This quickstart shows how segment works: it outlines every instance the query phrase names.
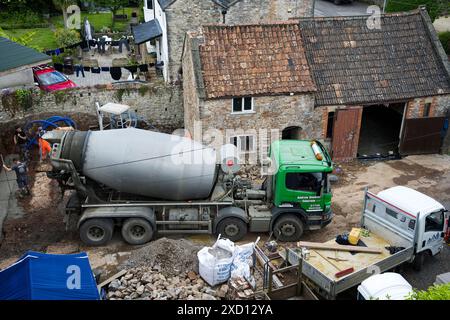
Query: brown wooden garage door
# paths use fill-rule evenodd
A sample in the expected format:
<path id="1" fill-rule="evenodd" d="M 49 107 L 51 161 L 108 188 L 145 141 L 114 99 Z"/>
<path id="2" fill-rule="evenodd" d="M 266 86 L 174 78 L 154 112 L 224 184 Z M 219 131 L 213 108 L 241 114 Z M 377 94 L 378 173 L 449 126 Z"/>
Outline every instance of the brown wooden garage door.
<path id="1" fill-rule="evenodd" d="M 429 118 L 425 118 L 405 119 L 404 127 L 402 137 L 400 144 L 400 154 L 405 155 L 439 153 L 442 141 L 441 138 L 441 132 L 444 125 L 445 117 L 431 117 Z"/>
<path id="2" fill-rule="evenodd" d="M 362 114 L 363 107 L 350 107 L 352 108 L 341 109 L 337 109 L 335 113 L 332 143 L 332 158 L 335 160 L 349 160 L 355 158 L 357 153 Z"/>

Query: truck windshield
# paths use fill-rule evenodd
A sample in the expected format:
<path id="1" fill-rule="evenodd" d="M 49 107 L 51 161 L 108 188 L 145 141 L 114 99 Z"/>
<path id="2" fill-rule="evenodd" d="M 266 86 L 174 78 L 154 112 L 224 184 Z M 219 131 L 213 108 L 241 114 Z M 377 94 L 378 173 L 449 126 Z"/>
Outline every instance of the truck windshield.
<path id="1" fill-rule="evenodd" d="M 430 215 L 426 217 L 425 230 L 425 232 L 432 231 L 443 231 L 444 223 L 444 213 L 441 209 L 440 211 L 434 212 L 430 214 Z"/>
<path id="2" fill-rule="evenodd" d="M 286 188 L 292 190 L 301 191 L 316 192 L 321 189 L 322 185 L 322 181 L 324 177 L 324 173 L 286 173 Z"/>

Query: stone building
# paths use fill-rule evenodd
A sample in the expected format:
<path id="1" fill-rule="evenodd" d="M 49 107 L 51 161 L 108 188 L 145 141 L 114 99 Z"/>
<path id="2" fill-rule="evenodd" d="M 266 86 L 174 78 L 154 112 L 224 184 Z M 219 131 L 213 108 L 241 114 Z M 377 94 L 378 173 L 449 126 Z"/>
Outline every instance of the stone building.
<path id="1" fill-rule="evenodd" d="M 215 23 L 237 24 L 242 23 L 258 23 L 262 22 L 286 20 L 293 17 L 301 17 L 312 16 L 314 0 L 144 0 L 144 14 L 148 32 L 147 52 L 156 52 L 158 61 L 163 62 L 163 74 L 166 82 L 179 82 L 181 66 L 181 57 L 185 35 L 187 31 L 197 29 L 204 24 Z"/>
<path id="2" fill-rule="evenodd" d="M 202 130 L 213 127 L 223 132 L 229 129 L 241 128 L 254 131 L 227 142 L 233 142 L 244 152 L 255 151 L 258 142 L 250 137 L 261 129 L 272 128 L 281 130 L 281 138 L 293 138 L 320 139 L 329 147 L 334 159 L 351 159 L 357 157 L 377 157 L 439 152 L 445 133 L 445 123 L 450 105 L 450 71 L 448 61 L 425 9 L 421 8 L 410 12 L 381 15 L 378 26 L 368 23 L 367 17 L 304 18 L 276 24 L 240 25 L 233 26 L 215 25 L 205 26 L 197 32 L 189 32 L 185 42 L 183 57 L 183 76 L 185 127 L 197 138 L 195 121 L 201 121 Z"/>
<path id="3" fill-rule="evenodd" d="M 443 129 L 450 103 L 450 69 L 448 60 L 425 8 L 408 12 L 382 15 L 379 20 L 368 21 L 366 17 L 354 17 L 314 19 L 300 19 L 300 26 L 308 61 L 318 90 L 315 99 L 316 109 L 322 111 L 323 137 L 331 146 L 331 151 L 335 159 L 350 159 L 356 157 L 388 156 L 398 154 L 402 155 L 439 152 L 442 143 Z"/>
<path id="4" fill-rule="evenodd" d="M 231 143 L 236 145 L 241 153 L 253 158 L 258 156 L 258 149 L 264 155 L 267 151 L 267 142 L 280 131 L 294 138 L 308 138 L 314 136 L 320 137 L 321 131 L 320 120 L 322 115 L 314 111 L 314 94 L 316 90 L 303 48 L 300 30 L 297 22 L 281 23 L 232 26 L 214 25 L 204 27 L 200 33 L 190 32 L 186 40 L 183 58 L 183 81 L 185 120 L 185 127 L 195 139 L 208 143 L 213 139 L 216 144 Z"/>

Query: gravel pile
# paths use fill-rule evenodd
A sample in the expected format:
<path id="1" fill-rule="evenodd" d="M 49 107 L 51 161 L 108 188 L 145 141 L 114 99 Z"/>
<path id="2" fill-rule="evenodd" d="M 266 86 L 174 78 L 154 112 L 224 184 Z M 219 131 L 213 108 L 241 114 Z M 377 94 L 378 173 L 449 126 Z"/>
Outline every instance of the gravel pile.
<path id="1" fill-rule="evenodd" d="M 148 267 L 139 267 L 128 270 L 126 274 L 119 279 L 115 279 L 109 284 L 106 296 L 107 300 L 176 300 L 180 299 L 191 300 L 215 300 L 226 297 L 229 289 L 227 284 L 222 285 L 215 290 L 208 286 L 196 273 L 192 271 L 171 277 L 164 276 L 159 270 Z"/>
<path id="2" fill-rule="evenodd" d="M 178 239 L 178 240 L 163 238 L 161 238 L 151 242 L 145 246 L 132 252 L 129 258 L 124 264 L 124 268 L 127 269 L 143 266 L 153 268 L 162 274 L 167 277 L 173 277 L 191 271 L 198 272 L 198 263 L 197 252 L 203 247 L 196 245 L 187 239 Z"/>

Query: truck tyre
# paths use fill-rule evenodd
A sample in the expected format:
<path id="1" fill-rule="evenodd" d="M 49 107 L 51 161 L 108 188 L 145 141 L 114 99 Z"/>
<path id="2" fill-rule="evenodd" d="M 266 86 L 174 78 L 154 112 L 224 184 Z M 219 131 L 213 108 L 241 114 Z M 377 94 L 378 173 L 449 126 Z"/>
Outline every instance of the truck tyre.
<path id="1" fill-rule="evenodd" d="M 112 238 L 114 227 L 114 222 L 110 219 L 90 219 L 82 223 L 80 230 L 80 237 L 83 242 L 88 245 L 93 246 L 101 246 L 106 244 Z"/>
<path id="2" fill-rule="evenodd" d="M 217 234 L 221 234 L 223 237 L 227 238 L 232 241 L 238 241 L 242 239 L 247 233 L 247 224 L 242 220 L 238 218 L 231 217 L 225 218 L 217 224 Z"/>
<path id="3" fill-rule="evenodd" d="M 421 271 L 422 267 L 423 267 L 424 259 L 424 253 L 417 253 L 415 257 L 412 264 L 413 264 L 413 269 L 416 271 Z"/>
<path id="4" fill-rule="evenodd" d="M 126 220 L 123 224 L 121 233 L 123 238 L 128 244 L 135 245 L 140 245 L 149 242 L 152 238 L 154 233 L 153 228 L 149 222 L 144 219 L 136 218 L 131 218 Z"/>
<path id="5" fill-rule="evenodd" d="M 273 229 L 274 234 L 275 238 L 283 242 L 294 242 L 299 240 L 303 233 L 304 229 L 303 224 L 299 217 L 291 214 L 286 214 L 278 218 L 275 223 Z"/>

